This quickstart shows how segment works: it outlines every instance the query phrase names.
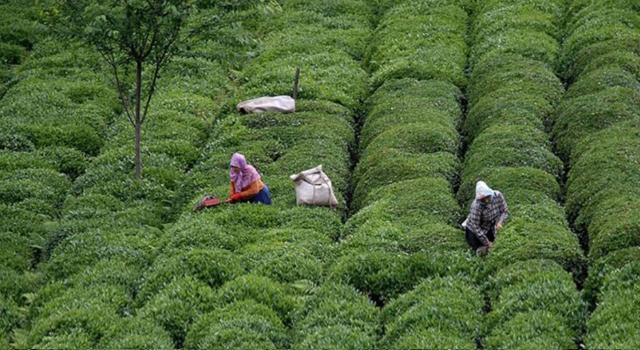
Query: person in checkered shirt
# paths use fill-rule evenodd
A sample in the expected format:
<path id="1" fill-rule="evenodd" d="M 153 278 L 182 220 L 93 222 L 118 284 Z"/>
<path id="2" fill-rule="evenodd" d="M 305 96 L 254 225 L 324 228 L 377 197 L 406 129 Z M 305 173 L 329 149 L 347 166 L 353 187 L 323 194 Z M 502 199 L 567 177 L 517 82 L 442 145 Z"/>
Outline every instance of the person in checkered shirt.
<path id="1" fill-rule="evenodd" d="M 477 255 L 482 256 L 486 255 L 492 246 L 498 232 L 503 226 L 508 217 L 508 207 L 503 195 L 500 191 L 493 191 L 484 181 L 479 181 L 476 186 L 476 198 L 471 205 L 470 213 L 465 223 L 465 234 L 468 244 L 476 251 Z"/>

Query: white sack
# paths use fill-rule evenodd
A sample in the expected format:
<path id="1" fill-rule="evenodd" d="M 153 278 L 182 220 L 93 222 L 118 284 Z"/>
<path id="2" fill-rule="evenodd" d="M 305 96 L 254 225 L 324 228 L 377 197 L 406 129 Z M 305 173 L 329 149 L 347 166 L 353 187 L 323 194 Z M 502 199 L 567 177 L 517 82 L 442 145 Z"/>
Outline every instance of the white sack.
<path id="1" fill-rule="evenodd" d="M 277 96 L 275 97 L 264 97 L 242 102 L 237 105 L 237 109 L 239 113 L 253 114 L 265 112 L 267 111 L 283 113 L 295 113 L 295 100 L 289 96 Z"/>
<path id="2" fill-rule="evenodd" d="M 322 170 L 322 165 L 291 176 L 290 177 L 295 183 L 295 188 L 298 206 L 299 205 L 328 206 L 333 207 L 337 206 L 338 202 L 334 194 L 331 181 L 328 177 Z"/>

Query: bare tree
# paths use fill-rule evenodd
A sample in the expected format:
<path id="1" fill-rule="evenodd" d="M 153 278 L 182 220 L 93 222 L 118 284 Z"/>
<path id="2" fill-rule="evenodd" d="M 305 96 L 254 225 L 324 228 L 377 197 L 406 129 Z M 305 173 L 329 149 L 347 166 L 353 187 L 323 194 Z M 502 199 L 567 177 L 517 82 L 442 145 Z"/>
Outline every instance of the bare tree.
<path id="1" fill-rule="evenodd" d="M 125 115 L 135 130 L 135 171 L 137 179 L 142 177 L 141 141 L 141 130 L 149 112 L 150 103 L 155 91 L 160 71 L 167 65 L 180 43 L 191 38 L 195 31 L 185 33 L 184 29 L 188 19 L 197 10 L 194 0 L 61 0 L 55 12 L 61 14 L 65 24 L 69 31 L 95 47 L 110 69 L 110 77 L 118 91 Z"/>
<path id="2" fill-rule="evenodd" d="M 142 178 L 141 139 L 141 129 L 148 115 L 151 100 L 155 92 L 159 74 L 168 63 L 178 48 L 182 47 L 185 42 L 195 40 L 202 34 L 215 36 L 224 23 L 220 16 L 207 12 L 205 17 L 199 15 L 198 4 L 210 9 L 215 8 L 218 13 L 228 12 L 249 6 L 254 6 L 266 12 L 272 12 L 279 8 L 277 0 L 236 0 L 221 2 L 217 0 L 59 0 L 49 11 L 60 32 L 82 39 L 96 48 L 110 69 L 109 77 L 117 89 L 123 107 L 124 113 L 135 130 L 135 171 L 137 178 Z"/>

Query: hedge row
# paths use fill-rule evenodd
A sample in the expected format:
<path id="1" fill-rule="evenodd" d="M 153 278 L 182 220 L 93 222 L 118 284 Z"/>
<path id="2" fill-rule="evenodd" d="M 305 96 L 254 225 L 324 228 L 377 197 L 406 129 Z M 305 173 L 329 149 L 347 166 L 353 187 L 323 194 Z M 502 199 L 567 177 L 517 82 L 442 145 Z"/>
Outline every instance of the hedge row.
<path id="1" fill-rule="evenodd" d="M 62 51 L 60 41 L 53 38 L 47 38 L 38 43 L 31 55 L 31 59 L 23 65 L 16 84 L 5 94 L 0 107 L 0 113 L 5 116 L 2 122 L 2 139 L 11 150 L 22 151 L 54 146 L 76 149 L 90 156 L 96 156 L 104 145 L 105 125 L 113 121 L 120 108 L 115 91 L 105 84 L 103 76 L 92 71 L 100 62 L 96 54 L 79 44 L 67 43 Z"/>
<path id="2" fill-rule="evenodd" d="M 570 349 L 576 347 L 574 340 L 582 334 L 587 308 L 570 275 L 566 273 L 562 266 L 554 261 L 543 259 L 533 259 L 515 263 L 501 269 L 490 277 L 488 284 L 488 291 L 492 309 L 487 318 L 487 336 L 484 342 L 484 346 L 491 349 L 521 348 L 546 349 Z"/>
<path id="3" fill-rule="evenodd" d="M 238 74 L 238 88 L 232 102 L 268 95 L 291 95 L 295 68 L 301 68 L 300 92 L 295 114 L 228 115 L 214 126 L 199 163 L 190 170 L 180 188 L 184 199 L 179 220 L 164 232 L 155 261 L 141 279 L 134 302 L 141 314 L 156 319 L 170 333 L 175 344 L 189 349 L 250 347 L 267 348 L 339 348 L 348 342 L 355 347 L 370 347 L 376 339 L 375 307 L 350 287 L 324 283 L 326 267 L 335 259 L 333 242 L 340 237 L 348 192 L 351 155 L 354 144 L 354 120 L 361 100 L 367 93 L 367 75 L 358 61 L 371 30 L 372 11 L 364 2 L 344 1 L 292 1 L 282 2 L 282 12 L 274 15 L 261 30 L 269 30 L 255 50 L 257 55 Z M 261 174 L 272 195 L 273 206 L 239 204 L 191 213 L 191 209 L 203 193 L 213 193 L 226 200 L 229 189 L 229 159 L 234 152 L 242 152 Z M 289 176 L 321 164 L 331 179 L 340 202 L 338 209 L 297 207 L 294 189 Z M 369 313 L 369 319 L 350 325 L 351 312 Z M 355 300 L 361 300 L 359 305 L 350 306 L 342 317 L 327 317 Z M 191 296 L 189 291 L 197 286 L 198 294 Z M 312 320 L 324 320 L 325 325 Z"/>
<path id="4" fill-rule="evenodd" d="M 0 195 L 3 205 L 0 221 L 2 234 L 10 248 L 3 251 L 2 261 L 12 262 L 3 266 L 3 272 L 19 280 L 25 280 L 20 275 L 34 267 L 42 257 L 42 252 L 51 234 L 57 227 L 56 221 L 62 216 L 62 207 L 73 180 L 83 173 L 88 165 L 88 157 L 97 154 L 102 146 L 103 129 L 113 118 L 118 108 L 114 94 L 96 73 L 81 72 L 80 68 L 88 69 L 96 59 L 77 46 L 67 46 L 68 54 L 62 54 L 53 44 L 53 39 L 42 39 L 33 49 L 32 59 L 21 66 L 20 71 L 13 84 L 0 102 L 0 112 L 3 116 L 0 138 L 0 162 L 3 166 L 0 175 L 3 185 Z M 24 292 L 32 291 L 31 286 L 20 284 L 16 286 L 3 286 L 1 293 L 19 299 Z M 30 37 L 30 44 L 35 44 L 37 34 L 29 35 L 16 30 L 14 34 Z M 61 65 L 76 66 L 76 70 L 57 69 Z M 23 29 L 27 32 L 27 24 L 23 23 Z"/>
<path id="5" fill-rule="evenodd" d="M 213 59 L 223 45 L 219 44 L 180 53 L 161 76 L 148 119 L 143 128 L 143 178 L 140 182 L 133 177 L 133 129 L 123 115 L 119 115 L 100 138 L 106 140 L 101 146 L 98 154 L 75 181 L 62 208 L 63 219 L 53 229 L 45 248 L 50 260 L 41 267 L 49 282 L 36 296 L 30 309 L 31 330 L 21 346 L 33 348 L 59 347 L 71 343 L 89 347 L 173 348 L 182 342 L 191 323 L 196 316 L 213 310 L 214 291 L 210 286 L 186 273 L 173 279 L 156 276 L 157 284 L 164 283 L 161 292 L 150 296 L 148 302 L 140 304 L 138 294 L 151 288 L 143 273 L 155 265 L 157 273 L 184 269 L 179 258 L 154 265 L 154 260 L 167 237 L 161 229 L 184 209 L 186 200 L 193 194 L 184 195 L 186 172 L 196 163 L 209 135 L 211 126 L 226 106 L 227 69 Z M 73 63 L 66 54 L 55 56 L 44 56 L 37 74 L 47 76 L 64 75 L 87 68 Z M 204 260 L 218 258 L 222 264 L 225 256 L 206 251 L 187 255 L 193 269 L 201 269 Z M 199 275 L 218 280 L 211 285 L 220 285 L 238 276 L 231 274 L 216 275 L 216 269 L 212 267 Z M 219 14 L 213 9 L 200 13 L 204 17 Z M 79 93 L 77 100 L 81 102 L 89 97 Z M 42 52 L 53 50 L 54 46 L 43 46 Z M 86 61 L 87 53 L 77 57 Z"/>
<path id="6" fill-rule="evenodd" d="M 311 349 L 315 348 L 332 349 L 344 348 L 357 349 L 369 349 L 374 348 L 380 335 L 380 330 L 378 326 L 378 319 L 379 311 L 371 301 L 351 286 L 332 283 L 325 283 L 305 299 L 303 305 L 294 315 L 294 328 L 292 334 L 294 349 Z"/>
<path id="7" fill-rule="evenodd" d="M 15 1 L 5 1 L 0 4 L 0 99 L 16 80 L 16 67 L 23 62 L 28 55 L 30 51 L 37 42 L 45 37 L 47 32 L 46 27 L 40 24 L 35 21 L 38 15 L 38 10 L 33 4 L 13 0 Z"/>
<path id="8" fill-rule="evenodd" d="M 573 280 L 580 281 L 585 277 L 586 263 L 578 239 L 569 229 L 563 208 L 558 203 L 561 192 L 558 182 L 563 176 L 563 163 L 553 152 L 546 129 L 564 93 L 563 85 L 554 72 L 558 66 L 563 18 L 566 5 L 564 1 L 492 1 L 478 4 L 473 21 L 473 46 L 471 50 L 471 76 L 469 84 L 470 111 L 463 127 L 470 145 L 466 155 L 458 198 L 467 208 L 473 199 L 476 181 L 482 180 L 503 193 L 510 208 L 510 219 L 500 233 L 486 262 L 487 273 L 490 278 L 489 297 L 492 309 L 487 318 L 484 346 L 490 348 L 573 348 L 584 324 L 585 308 Z"/>
<path id="9" fill-rule="evenodd" d="M 435 0 L 425 2 L 403 1 L 393 4 L 378 27 L 367 56 L 367 62 L 372 73 L 372 84 L 375 89 L 390 79 L 411 78 L 421 80 L 442 80 L 461 87 L 467 82 L 464 73 L 467 62 L 468 48 L 466 44 L 467 24 L 467 13 L 460 1 L 445 1 Z"/>
<path id="10" fill-rule="evenodd" d="M 162 79 L 147 122 L 143 127 L 143 180 L 134 179 L 133 158 L 133 129 L 124 116 L 118 118 L 109 130 L 108 141 L 100 155 L 93 159 L 83 175 L 76 180 L 63 208 L 64 216 L 62 222 L 48 242 L 47 251 L 51 256 L 47 270 L 51 277 L 58 278 L 68 276 L 83 269 L 86 265 L 104 258 L 118 256 L 122 259 L 140 259 L 143 264 L 149 263 L 138 256 L 131 256 L 136 250 L 128 247 L 148 244 L 146 240 L 151 229 L 140 229 L 141 225 L 160 227 L 169 220 L 176 211 L 182 209 L 180 191 L 185 172 L 198 158 L 207 136 L 209 125 L 215 117 L 221 94 L 219 87 L 225 83 L 225 73 L 217 63 L 195 58 L 178 58 L 171 65 Z M 189 81 L 206 82 L 190 86 Z"/>
<path id="11" fill-rule="evenodd" d="M 568 177 L 567 208 L 569 216 L 589 247 L 590 271 L 585 290 L 586 298 L 596 309 L 587 325 L 586 346 L 592 348 L 623 348 L 637 346 L 639 325 L 631 315 L 637 308 L 637 290 L 633 284 L 635 277 L 628 274 L 637 272 L 638 250 L 640 246 L 638 190 L 632 186 L 640 179 L 638 168 L 640 126 L 638 122 L 640 117 L 638 85 L 640 54 L 637 48 L 640 41 L 638 5 L 630 1 L 575 1 L 571 6 L 573 13 L 568 22 L 568 35 L 562 57 L 565 79 L 572 84 L 558 114 L 554 131 L 558 138 L 558 149 L 572 166 Z"/>
<path id="12" fill-rule="evenodd" d="M 43 275 L 34 268 L 43 259 L 43 250 L 62 213 L 62 206 L 74 179 L 83 173 L 88 164 L 88 156 L 96 153 L 100 147 L 101 131 L 117 112 L 117 101 L 95 73 L 60 72 L 51 63 L 57 59 L 45 26 L 36 22 L 38 10 L 33 4 L 17 1 L 3 1 L 0 5 L 0 112 L 2 116 L 0 123 L 0 203 L 0 238 L 3 248 L 0 256 L 0 307 L 3 320 L 0 324 L 0 347 L 7 348 L 16 341 L 11 334 L 14 329 L 26 324 L 25 307 L 29 300 L 24 296 L 35 292 L 43 282 Z M 70 55 L 79 53 L 76 47 L 68 46 Z M 78 64 L 80 60 L 66 60 L 67 63 Z"/>
<path id="13" fill-rule="evenodd" d="M 457 129 L 462 117 L 462 94 L 460 90 L 465 84 L 467 13 L 461 3 L 456 1 L 403 1 L 389 6 L 374 35 L 366 60 L 372 73 L 371 83 L 376 92 L 365 102 L 366 113 L 360 134 L 359 161 L 354 171 L 354 191 L 351 210 L 353 214 L 346 225 L 343 239 L 338 248 L 338 258 L 329 271 L 329 280 L 348 283 L 383 307 L 380 322 L 385 333 L 379 345 L 384 348 L 475 347 L 476 330 L 480 323 L 482 299 L 468 276 L 476 272 L 476 263 L 468 251 L 461 232 L 457 227 L 461 212 L 453 192 L 460 170 L 458 155 L 461 144 Z M 420 284 L 425 277 L 434 279 Z"/>
<path id="14" fill-rule="evenodd" d="M 456 277 L 436 277 L 422 282 L 411 291 L 395 299 L 384 308 L 381 314 L 381 319 L 385 326 L 385 336 L 382 343 L 382 347 L 393 349 L 438 348 L 444 346 L 455 349 L 467 349 L 476 347 L 475 339 L 479 336 L 480 326 L 483 320 L 482 311 L 485 303 L 479 291 L 475 288 L 471 279 Z"/>
<path id="15" fill-rule="evenodd" d="M 627 261 L 624 267 L 615 270 L 607 276 L 602 285 L 601 298 L 595 311 L 588 322 L 587 335 L 584 343 L 594 348 L 630 348 L 637 347 L 640 342 L 640 338 L 637 331 L 640 326 L 636 316 L 639 309 L 637 297 L 639 291 L 638 274 L 640 270 L 640 265 L 637 260 L 631 262 Z"/>

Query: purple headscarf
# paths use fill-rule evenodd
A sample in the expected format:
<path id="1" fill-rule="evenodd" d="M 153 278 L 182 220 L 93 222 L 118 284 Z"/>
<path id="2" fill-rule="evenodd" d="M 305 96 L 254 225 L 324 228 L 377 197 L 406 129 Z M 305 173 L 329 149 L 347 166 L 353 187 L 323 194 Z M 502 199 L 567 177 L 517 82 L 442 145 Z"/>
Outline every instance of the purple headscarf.
<path id="1" fill-rule="evenodd" d="M 236 173 L 230 170 L 230 175 L 231 181 L 235 183 L 235 193 L 239 193 L 247 186 L 261 178 L 259 174 L 255 168 L 247 163 L 246 159 L 243 155 L 239 153 L 235 153 L 232 157 L 230 162 L 230 166 L 234 166 L 240 169 L 240 173 Z"/>

